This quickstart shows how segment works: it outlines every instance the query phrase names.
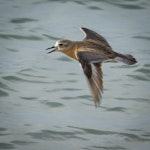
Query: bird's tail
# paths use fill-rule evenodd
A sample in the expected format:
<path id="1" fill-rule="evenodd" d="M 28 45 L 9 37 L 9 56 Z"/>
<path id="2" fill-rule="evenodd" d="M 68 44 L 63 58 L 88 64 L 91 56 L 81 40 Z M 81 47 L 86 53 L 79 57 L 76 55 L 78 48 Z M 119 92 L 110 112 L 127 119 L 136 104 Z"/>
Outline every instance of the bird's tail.
<path id="1" fill-rule="evenodd" d="M 118 55 L 115 59 L 116 61 L 120 61 L 124 63 L 130 65 L 132 65 L 138 62 L 136 60 L 132 55 L 128 54 L 124 55 L 122 54 L 118 54 Z"/>

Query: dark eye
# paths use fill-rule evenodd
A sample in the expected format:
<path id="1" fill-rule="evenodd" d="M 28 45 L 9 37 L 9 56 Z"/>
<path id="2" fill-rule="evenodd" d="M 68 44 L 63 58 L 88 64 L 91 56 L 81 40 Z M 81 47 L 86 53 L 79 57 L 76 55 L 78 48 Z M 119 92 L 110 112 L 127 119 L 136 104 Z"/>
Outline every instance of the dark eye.
<path id="1" fill-rule="evenodd" d="M 61 47 L 65 45 L 62 43 L 59 44 L 60 48 Z"/>

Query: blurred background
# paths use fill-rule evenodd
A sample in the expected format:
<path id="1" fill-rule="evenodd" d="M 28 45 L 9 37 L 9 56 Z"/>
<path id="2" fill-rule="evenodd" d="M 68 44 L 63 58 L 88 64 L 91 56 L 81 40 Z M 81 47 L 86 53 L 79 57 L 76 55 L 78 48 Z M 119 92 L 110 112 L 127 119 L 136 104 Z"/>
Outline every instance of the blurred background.
<path id="1" fill-rule="evenodd" d="M 146 150 L 150 150 L 150 121 L 149 117 L 150 109 L 150 16 L 150 0 L 51 0 L 0 0 L 0 149 L 27 150 L 35 150 L 39 149 L 46 150 L 77 150 L 81 149 L 90 150 Z M 81 27 L 86 27 L 95 31 L 106 38 L 115 51 L 126 54 L 131 54 L 137 59 L 138 63 L 132 66 L 129 66 L 122 63 L 109 63 L 103 64 L 103 74 L 104 90 L 100 108 L 95 108 L 87 83 L 79 63 L 67 57 L 61 53 L 53 53 L 48 55 L 45 49 L 55 44 L 56 40 L 63 38 L 75 40 L 81 40 L 85 37 L 79 29 Z"/>

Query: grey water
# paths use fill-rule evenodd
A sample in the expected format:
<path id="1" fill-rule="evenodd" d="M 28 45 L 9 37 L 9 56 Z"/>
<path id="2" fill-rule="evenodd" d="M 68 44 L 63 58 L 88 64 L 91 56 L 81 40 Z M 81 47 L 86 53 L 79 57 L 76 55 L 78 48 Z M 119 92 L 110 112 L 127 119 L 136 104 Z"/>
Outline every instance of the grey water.
<path id="1" fill-rule="evenodd" d="M 0 0 L 0 149 L 5 150 L 9 149 L 16 150 L 96 150 L 150 150 L 150 65 L 150 0 L 91 0 L 29 0 L 25 1 L 15 0 Z M 115 51 L 126 54 L 131 54 L 137 59 L 138 63 L 132 66 L 129 66 L 122 63 L 106 63 L 102 65 L 103 73 L 104 90 L 100 107 L 95 108 L 91 95 L 80 65 L 75 61 L 67 57 L 61 53 L 52 53 L 48 55 L 45 49 L 55 44 L 56 40 L 62 38 L 66 38 L 74 40 L 81 40 L 85 37 L 79 29 L 81 27 L 87 27 L 99 33 L 106 38 Z"/>

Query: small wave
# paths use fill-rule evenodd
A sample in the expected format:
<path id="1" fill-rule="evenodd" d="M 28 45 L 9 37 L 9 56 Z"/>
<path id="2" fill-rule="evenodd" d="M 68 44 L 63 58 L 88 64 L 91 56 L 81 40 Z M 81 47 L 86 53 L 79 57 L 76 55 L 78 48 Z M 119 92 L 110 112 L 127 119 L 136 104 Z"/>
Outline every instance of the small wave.
<path id="1" fill-rule="evenodd" d="M 146 102 L 148 102 L 149 104 L 150 100 L 149 99 L 143 98 L 129 98 L 131 97 L 127 98 L 123 98 L 117 97 L 115 99 L 117 100 L 130 101 L 143 102 L 141 103 Z"/>
<path id="2" fill-rule="evenodd" d="M 26 141 L 16 140 L 10 142 L 17 145 L 29 145 L 37 142 Z"/>
<path id="3" fill-rule="evenodd" d="M 142 75 L 126 75 L 133 78 L 137 80 L 145 81 L 149 81 L 150 79 Z"/>
<path id="4" fill-rule="evenodd" d="M 126 108 L 122 107 L 115 107 L 113 108 L 107 109 L 107 111 L 112 111 L 125 112 Z"/>
<path id="5" fill-rule="evenodd" d="M 3 96 L 4 93 L 4 96 L 7 96 L 8 93 L 4 90 L 14 91 L 15 91 L 15 90 L 11 88 L 7 85 L 1 82 L 0 83 L 0 88 L 4 89 L 1 91 Z"/>
<path id="6" fill-rule="evenodd" d="M 32 35 L 28 36 L 25 36 L 13 34 L 0 34 L 0 38 L 3 39 L 11 39 L 24 40 L 37 40 L 35 41 L 39 40 L 42 40 L 42 38 L 37 36 Z"/>
<path id="7" fill-rule="evenodd" d="M 121 8 L 128 9 L 144 9 L 144 7 L 141 3 L 137 1 L 136 3 L 136 1 L 134 2 L 126 0 L 127 1 L 113 1 L 107 0 L 108 3 L 116 6 Z"/>
<path id="8" fill-rule="evenodd" d="M 61 141 L 61 140 L 63 141 L 67 139 L 75 139 L 80 140 L 82 140 L 80 139 L 85 140 L 85 138 L 81 138 L 81 137 L 77 135 L 81 134 L 83 133 L 77 132 L 67 131 L 63 131 L 47 130 L 42 130 L 39 132 L 34 132 L 28 133 L 25 135 L 29 135 L 34 139 L 49 140 L 51 139 L 52 140 L 58 141 L 56 140 Z"/>
<path id="9" fill-rule="evenodd" d="M 83 128 L 71 126 L 69 126 L 67 127 L 74 128 L 80 130 L 85 134 L 100 135 L 117 135 L 123 138 L 127 141 L 141 141 L 145 142 L 150 141 L 150 139 L 146 137 L 145 137 L 142 135 L 138 135 L 131 133 L 118 132 L 112 131 L 107 131 L 94 129 L 88 128 Z"/>
<path id="10" fill-rule="evenodd" d="M 46 101 L 41 101 L 41 103 L 47 105 L 48 107 L 57 108 L 55 107 L 60 107 L 64 106 L 64 104 L 56 102 L 51 102 L 44 100 Z"/>
<path id="11" fill-rule="evenodd" d="M 150 38 L 150 37 L 144 36 L 134 36 L 133 38 L 145 40 L 148 40 L 149 42 Z"/>
<path id="12" fill-rule="evenodd" d="M 26 79 L 22 78 L 24 77 L 10 76 L 5 76 L 1 78 L 3 78 L 3 79 L 8 81 L 15 82 L 25 82 L 36 83 L 40 83 L 49 84 L 49 82 L 45 81 L 37 80 L 39 79 L 35 80 L 35 78 L 33 81 L 33 78 L 28 79 L 30 78 Z"/>
<path id="13" fill-rule="evenodd" d="M 62 56 L 62 57 L 57 58 L 57 60 L 69 62 L 72 62 L 72 60 L 67 57 Z"/>
<path id="14" fill-rule="evenodd" d="M 16 19 L 11 19 L 10 22 L 13 23 L 25 23 L 29 22 L 38 21 L 37 19 L 27 18 L 14 18 Z"/>
<path id="15" fill-rule="evenodd" d="M 104 10 L 102 8 L 95 6 L 88 6 L 89 9 L 94 10 Z"/>
<path id="16" fill-rule="evenodd" d="M 32 101 L 37 99 L 37 97 L 20 97 L 21 99 L 28 100 L 32 100 Z"/>
<path id="17" fill-rule="evenodd" d="M 119 146 L 91 146 L 93 150 L 93 147 L 95 149 L 96 148 L 98 150 L 98 149 L 109 150 L 126 150 L 126 148 Z"/>
<path id="18" fill-rule="evenodd" d="M 3 91 L 4 90 L 0 90 L 0 97 L 6 96 L 10 95 L 8 93 Z"/>
<path id="19" fill-rule="evenodd" d="M 7 143 L 0 143 L 0 148 L 3 149 L 14 149 L 15 148 L 13 144 Z"/>
<path id="20" fill-rule="evenodd" d="M 52 40 L 59 40 L 60 38 L 52 36 L 46 34 L 42 34 L 43 36 L 48 38 Z"/>

